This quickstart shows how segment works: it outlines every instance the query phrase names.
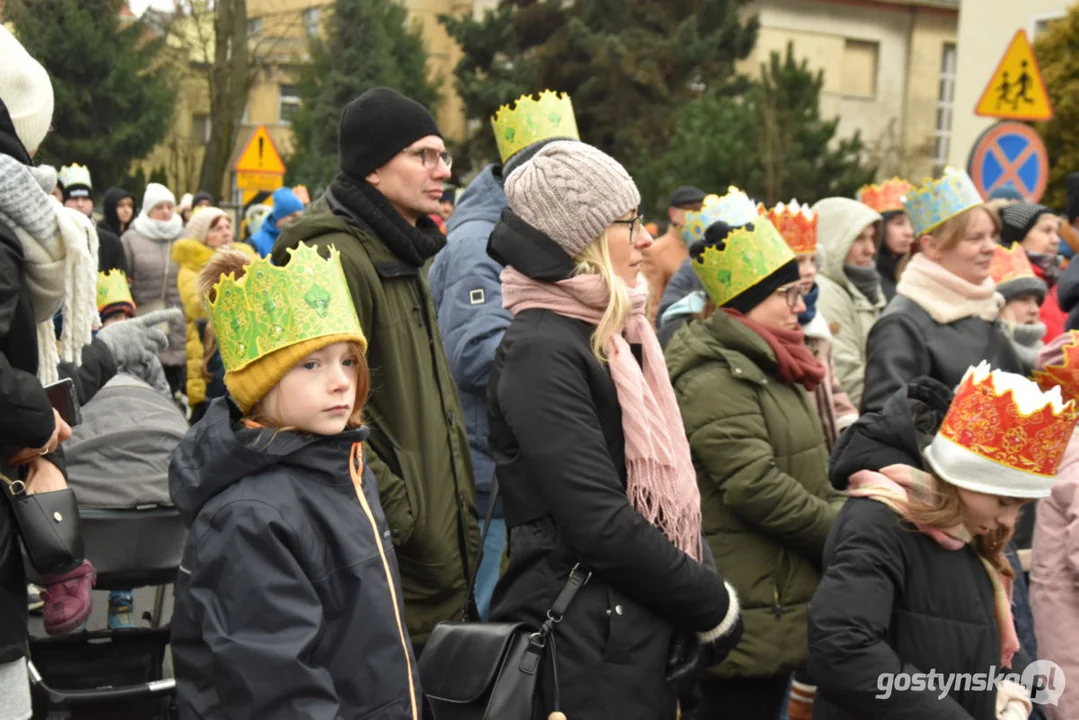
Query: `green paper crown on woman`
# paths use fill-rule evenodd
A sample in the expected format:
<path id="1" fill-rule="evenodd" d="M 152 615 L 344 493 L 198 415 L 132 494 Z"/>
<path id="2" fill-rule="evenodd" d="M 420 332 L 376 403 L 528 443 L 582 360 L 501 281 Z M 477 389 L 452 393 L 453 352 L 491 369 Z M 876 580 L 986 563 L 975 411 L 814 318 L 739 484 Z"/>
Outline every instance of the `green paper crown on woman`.
<path id="1" fill-rule="evenodd" d="M 709 244 L 692 266 L 715 306 L 723 307 L 730 301 L 766 279 L 795 258 L 793 251 L 773 224 L 765 217 L 759 217 L 751 223 L 731 230 L 719 247 Z"/>
<path id="2" fill-rule="evenodd" d="M 302 243 L 290 250 L 291 260 L 283 267 L 274 266 L 267 258 L 259 258 L 251 262 L 239 280 L 231 273 L 215 284 L 216 298 L 209 308 L 223 363 L 228 371 L 236 371 L 277 350 L 309 340 L 330 335 L 347 334 L 364 337 L 343 270 L 339 253 L 334 246 L 329 246 L 329 258 L 323 258 L 315 248 Z"/>

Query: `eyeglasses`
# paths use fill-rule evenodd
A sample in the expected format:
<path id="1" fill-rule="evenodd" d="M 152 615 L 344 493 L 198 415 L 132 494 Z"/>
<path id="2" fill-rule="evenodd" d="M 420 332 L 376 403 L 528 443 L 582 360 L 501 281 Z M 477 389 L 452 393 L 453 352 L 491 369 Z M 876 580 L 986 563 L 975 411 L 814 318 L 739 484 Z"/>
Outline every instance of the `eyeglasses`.
<path id="1" fill-rule="evenodd" d="M 636 238 L 638 230 L 645 224 L 645 217 L 641 214 L 639 214 L 628 220 L 616 220 L 612 221 L 612 224 L 623 225 L 628 225 L 630 228 L 630 239 Z"/>
<path id="2" fill-rule="evenodd" d="M 410 155 L 421 159 L 423 167 L 429 170 L 433 170 L 437 168 L 440 160 L 445 164 L 447 170 L 452 170 L 453 158 L 451 154 L 447 151 L 442 151 L 432 148 L 421 148 L 405 151 Z"/>
<path id="3" fill-rule="evenodd" d="M 801 283 L 797 283 L 793 285 L 776 290 L 775 294 L 784 296 L 788 307 L 793 310 L 807 293 L 805 286 Z"/>

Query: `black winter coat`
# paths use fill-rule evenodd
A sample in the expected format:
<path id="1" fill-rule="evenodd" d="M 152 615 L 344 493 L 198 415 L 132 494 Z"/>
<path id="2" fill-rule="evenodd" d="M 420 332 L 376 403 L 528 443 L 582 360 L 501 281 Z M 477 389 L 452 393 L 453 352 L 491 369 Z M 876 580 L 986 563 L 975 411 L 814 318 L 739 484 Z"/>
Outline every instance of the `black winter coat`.
<path id="1" fill-rule="evenodd" d="M 954 688 L 941 699 L 941 691 L 893 690 L 888 698 L 876 698 L 886 690 L 880 676 L 897 673 L 1002 673 L 998 627 L 995 618 L 992 586 L 984 567 L 972 547 L 950 552 L 902 521 L 894 511 L 874 499 L 851 498 L 838 515 L 825 548 L 823 577 L 809 608 L 809 673 L 818 684 L 814 720 L 850 720 L 868 718 L 887 720 L 995 720 L 995 693 L 992 689 Z M 877 470 L 896 462 L 922 468 L 920 448 L 934 436 L 952 398 L 948 387 L 923 377 L 891 397 L 881 413 L 862 417 L 844 436 L 833 459 L 832 480 L 843 487 L 851 474 L 863 469 Z M 1012 661 L 1015 672 L 1021 673 L 1028 661 L 1022 652 Z"/>
<path id="2" fill-rule="evenodd" d="M 977 317 L 969 317 L 947 324 L 939 324 L 919 305 L 905 296 L 897 295 L 888 305 L 870 332 L 867 344 L 867 356 L 861 413 L 878 412 L 893 394 L 913 378 L 925 376 L 934 378 L 952 389 L 956 387 L 969 367 L 985 359 L 996 369 L 1023 374 L 1020 362 L 1001 322 L 988 322 Z"/>
<path id="3" fill-rule="evenodd" d="M 21 244 L 10 228 L 0 223 L 0 473 L 10 477 L 14 472 L 4 461 L 18 449 L 26 447 L 39 448 L 48 441 L 55 427 L 53 410 L 37 377 L 38 361 L 37 331 L 30 290 L 23 276 L 24 257 Z M 27 654 L 27 614 L 25 573 L 7 494 L 0 493 L 0 664 L 13 661 Z M 28 165 L 32 162 L 27 152 L 17 137 L 6 107 L 0 101 L 0 152 Z"/>
<path id="4" fill-rule="evenodd" d="M 703 565 L 682 552 L 632 507 L 626 495 L 625 443 L 619 402 L 608 368 L 596 360 L 589 346 L 594 326 L 541 308 L 521 311 L 508 328 L 495 356 L 488 388 L 489 438 L 509 533 L 508 568 L 495 589 L 490 619 L 539 625 L 576 563 L 593 573 L 589 582 L 581 589 L 556 629 L 562 709 L 568 717 L 595 720 L 662 720 L 675 717 L 676 691 L 665 682 L 665 666 L 674 630 L 705 632 L 720 625 L 729 607 L 729 596 L 709 557 Z M 506 210 L 491 236 L 488 251 L 496 260 L 538 280 L 551 283 L 567 278 L 573 270 L 572 260 L 553 241 Z"/>
<path id="5" fill-rule="evenodd" d="M 130 278 L 125 251 L 119 237 L 100 223 L 97 228 L 99 243 L 98 262 L 99 272 L 107 272 L 113 269 L 119 269 Z"/>
<path id="6" fill-rule="evenodd" d="M 190 530 L 177 580 L 171 641 L 181 718 L 220 719 L 417 720 L 422 697 L 404 621 L 397 562 L 372 471 L 363 469 L 361 500 L 351 478 L 350 451 L 368 436 L 365 428 L 331 436 L 313 436 L 243 427 L 234 404 L 218 398 L 175 450 L 170 467 L 170 493 Z"/>

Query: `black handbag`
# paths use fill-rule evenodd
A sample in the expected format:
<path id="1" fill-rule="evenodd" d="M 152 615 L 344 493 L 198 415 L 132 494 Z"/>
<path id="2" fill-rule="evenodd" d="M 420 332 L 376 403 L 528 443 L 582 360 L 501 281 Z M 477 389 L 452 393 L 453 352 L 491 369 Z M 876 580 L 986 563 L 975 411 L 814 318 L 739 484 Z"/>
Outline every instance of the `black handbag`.
<path id="1" fill-rule="evenodd" d="M 592 576 L 575 566 L 539 628 L 531 628 L 523 623 L 488 623 L 467 621 L 470 603 L 498 495 L 498 485 L 495 481 L 483 530 L 478 558 L 474 567 L 461 622 L 443 622 L 436 626 L 424 648 L 418 667 L 421 683 L 436 720 L 534 720 L 542 705 L 540 693 L 548 695 L 552 701 L 551 711 L 558 711 L 560 706 L 557 673 L 557 655 L 554 631 L 577 592 Z M 550 663 L 552 686 L 545 691 L 540 682 L 541 670 L 545 661 Z"/>
<path id="2" fill-rule="evenodd" d="M 13 481 L 0 473 L 0 484 L 4 485 L 25 551 L 33 568 L 43 576 L 64 574 L 77 566 L 84 560 L 84 551 L 80 516 L 74 492 L 69 487 L 62 490 L 31 494 L 27 493 L 25 481 L 17 480 Z"/>

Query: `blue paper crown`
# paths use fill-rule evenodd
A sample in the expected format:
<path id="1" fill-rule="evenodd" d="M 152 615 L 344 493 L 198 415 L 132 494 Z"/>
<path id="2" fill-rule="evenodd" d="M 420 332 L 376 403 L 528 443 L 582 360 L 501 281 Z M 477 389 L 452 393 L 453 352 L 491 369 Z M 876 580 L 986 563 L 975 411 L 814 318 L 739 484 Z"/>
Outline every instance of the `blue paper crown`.
<path id="1" fill-rule="evenodd" d="M 759 216 L 758 206 L 740 189 L 730 185 L 727 194 L 721 197 L 714 194 L 708 195 L 703 201 L 701 210 L 687 212 L 685 223 L 681 230 L 682 239 L 687 246 L 703 238 L 705 231 L 717 221 L 722 221 L 731 227 L 739 227 L 756 220 Z"/>
<path id="2" fill-rule="evenodd" d="M 983 199 L 968 174 L 964 171 L 948 167 L 939 180 L 928 179 L 921 185 L 909 191 L 905 197 L 904 208 L 912 223 L 917 238 L 930 233 L 948 220 L 974 207 L 984 204 Z"/>

